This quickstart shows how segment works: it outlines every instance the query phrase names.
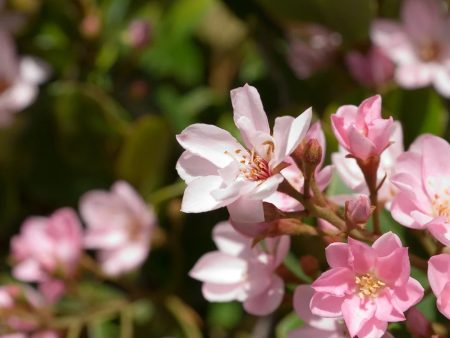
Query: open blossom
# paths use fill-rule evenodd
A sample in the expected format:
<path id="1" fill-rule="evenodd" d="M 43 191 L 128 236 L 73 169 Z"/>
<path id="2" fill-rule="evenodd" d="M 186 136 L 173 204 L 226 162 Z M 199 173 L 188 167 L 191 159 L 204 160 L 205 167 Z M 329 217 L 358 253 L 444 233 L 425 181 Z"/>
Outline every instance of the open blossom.
<path id="1" fill-rule="evenodd" d="M 381 97 L 377 95 L 364 100 L 359 107 L 351 105 L 345 105 L 340 107 L 331 117 L 333 131 L 340 145 L 354 157 L 364 161 L 373 156 L 380 156 L 389 144 L 393 126 L 393 118 L 383 119 L 381 115 Z"/>
<path id="2" fill-rule="evenodd" d="M 267 117 L 257 90 L 249 85 L 231 90 L 231 98 L 234 110 L 234 120 L 241 133 L 245 146 L 241 145 L 230 133 L 213 125 L 201 124 L 195 124 L 186 128 L 181 134 L 177 135 L 177 140 L 186 151 L 182 154 L 177 164 L 177 171 L 187 184 L 182 203 L 182 212 L 203 212 L 227 206 L 232 220 L 239 222 L 264 222 L 263 200 L 277 190 L 279 184 L 283 181 L 283 175 L 279 172 L 287 166 L 285 162 L 304 137 L 309 127 L 312 114 L 310 108 L 295 119 L 289 115 L 276 118 L 272 136 Z"/>
<path id="3" fill-rule="evenodd" d="M 235 300 L 242 302 L 246 311 L 251 314 L 258 315 L 265 315 L 274 311 L 280 304 L 284 294 L 284 281 L 274 273 L 277 267 L 282 263 L 289 249 L 290 238 L 288 236 L 266 239 L 265 242 L 252 247 L 252 239 L 243 236 L 234 230 L 228 222 L 221 222 L 214 227 L 213 234 L 213 239 L 219 251 L 209 252 L 202 256 L 189 273 L 191 277 L 203 282 L 202 293 L 207 300 L 215 302 L 223 302 Z"/>
<path id="4" fill-rule="evenodd" d="M 376 47 L 373 47 L 365 54 L 355 51 L 349 52 L 346 57 L 346 62 L 351 74 L 356 81 L 364 86 L 373 87 L 384 85 L 393 77 L 394 71 L 394 65 L 390 59 L 382 52 L 382 50 Z"/>
<path id="5" fill-rule="evenodd" d="M 326 249 L 326 256 L 330 269 L 321 275 L 312 285 L 315 292 L 310 302 L 310 306 L 313 313 L 322 317 L 339 318 L 343 317 L 351 337 L 366 338 L 380 338 L 386 330 L 388 322 L 396 322 L 405 320 L 404 312 L 422 298 L 424 290 L 418 281 L 410 277 L 410 265 L 407 248 L 403 247 L 398 236 L 390 232 L 385 234 L 375 241 L 371 247 L 362 242 L 349 238 L 347 243 L 332 243 Z"/>
<path id="6" fill-rule="evenodd" d="M 395 174 L 392 178 L 392 182 L 398 187 L 399 192 L 394 198 L 391 211 L 394 219 L 404 226 L 416 229 L 427 229 L 441 242 L 445 245 L 450 245 L 450 164 L 448 160 L 450 153 L 450 146 L 448 142 L 441 138 L 431 135 L 425 135 L 420 137 L 413 143 L 408 151 L 399 157 L 395 167 Z"/>
<path id="7" fill-rule="evenodd" d="M 19 58 L 16 54 L 14 43 L 8 33 L 0 30 L 0 60 L 3 60 L 0 64 L 0 125 L 6 125 L 12 121 L 14 113 L 22 110 L 33 102 L 38 92 L 38 85 L 44 81 L 48 75 L 48 66 L 44 65 L 43 62 L 31 57 L 25 57 Z"/>
<path id="8" fill-rule="evenodd" d="M 372 26 L 371 37 L 375 45 L 379 46 L 388 57 L 397 64 L 395 75 L 397 83 L 406 88 L 418 88 L 433 85 L 440 94 L 450 98 L 450 23 L 448 14 L 441 0 L 404 0 L 401 12 L 401 23 L 385 19 L 376 20 Z"/>
<path id="9" fill-rule="evenodd" d="M 315 177 L 317 184 L 322 192 L 330 183 L 332 172 L 332 166 L 328 165 L 323 167 L 326 151 L 326 142 L 324 133 L 319 122 L 315 122 L 311 126 L 302 141 L 300 147 L 312 140 L 316 140 L 322 149 L 320 161 L 315 170 Z M 302 211 L 304 208 L 297 200 L 290 196 L 276 190 L 275 192 L 263 201 L 273 204 L 279 209 L 285 212 Z M 236 230 L 248 236 L 253 237 L 266 233 L 272 228 L 278 226 L 272 222 L 253 223 L 245 222 L 237 222 L 233 220 L 231 223 Z M 304 178 L 302 171 L 298 167 L 292 158 L 288 157 L 285 162 L 290 165 L 281 171 L 284 177 L 298 192 L 303 192 Z"/>
<path id="10" fill-rule="evenodd" d="M 144 262 L 149 252 L 152 234 L 156 224 L 156 219 L 153 211 L 129 184 L 123 181 L 118 181 L 112 186 L 111 191 L 95 190 L 89 192 L 82 196 L 80 203 L 80 213 L 87 226 L 84 242 L 86 248 L 100 250 L 98 255 L 102 269 L 106 274 L 114 276 L 134 270 Z"/>
<path id="11" fill-rule="evenodd" d="M 299 28 L 291 30 L 289 37 L 288 61 L 298 78 L 303 79 L 310 77 L 315 72 L 328 66 L 334 57 L 341 42 L 341 38 L 339 34 L 331 31 L 322 26 L 314 24 L 308 24 Z"/>
<path id="12" fill-rule="evenodd" d="M 63 208 L 56 211 L 49 217 L 40 217 L 36 216 L 30 217 L 23 223 L 20 234 L 13 237 L 11 243 L 12 256 L 14 265 L 13 272 L 14 277 L 20 280 L 28 282 L 37 282 L 41 284 L 41 291 L 45 292 L 51 299 L 53 293 L 55 297 L 63 291 L 63 280 L 72 278 L 77 270 L 82 248 L 82 231 L 80 222 L 75 212 L 69 208 Z"/>
<path id="13" fill-rule="evenodd" d="M 378 192 L 378 198 L 380 202 L 385 204 L 387 208 L 389 208 L 392 200 L 397 192 L 397 189 L 390 181 L 397 158 L 404 152 L 403 139 L 403 134 L 401 125 L 398 121 L 394 121 L 393 127 L 391 135 L 389 139 L 391 144 L 380 156 L 380 162 L 377 174 L 377 181 L 379 185 L 386 176 L 386 178 Z M 356 193 L 363 194 L 368 194 L 369 192 L 363 173 L 355 160 L 346 158 L 347 151 L 344 148 L 340 147 L 339 152 L 332 154 L 332 161 L 336 170 L 336 171 L 345 184 Z"/>
<path id="14" fill-rule="evenodd" d="M 30 287 L 17 284 L 9 284 L 0 287 L 0 326 L 15 333 L 0 335 L 0 337 L 7 338 L 55 338 L 59 336 L 53 331 L 45 330 L 41 331 L 39 327 L 41 324 L 41 316 L 45 315 L 46 308 L 47 304 L 41 294 L 34 289 Z"/>
<path id="15" fill-rule="evenodd" d="M 349 336 L 348 331 L 342 318 L 325 318 L 313 314 L 310 309 L 310 302 L 314 292 L 310 285 L 299 285 L 295 291 L 293 301 L 294 308 L 297 314 L 304 323 L 304 326 L 289 333 L 287 338 L 348 338 Z M 383 336 L 383 338 L 393 338 L 390 333 L 386 332 Z"/>
<path id="16" fill-rule="evenodd" d="M 440 312 L 448 318 L 450 319 L 450 254 L 442 254 L 431 257 L 428 263 L 428 278 L 431 288 L 437 299 L 437 307 Z"/>

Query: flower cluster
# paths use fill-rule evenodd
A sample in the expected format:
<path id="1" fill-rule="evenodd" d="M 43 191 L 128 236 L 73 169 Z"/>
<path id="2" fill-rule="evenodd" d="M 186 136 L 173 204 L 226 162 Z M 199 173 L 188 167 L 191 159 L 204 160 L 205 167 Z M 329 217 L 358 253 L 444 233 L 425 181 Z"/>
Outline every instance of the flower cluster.
<path id="1" fill-rule="evenodd" d="M 285 116 L 276 118 L 272 135 L 257 90 L 249 85 L 231 91 L 236 126 L 240 129 L 244 147 L 227 132 L 214 126 L 197 124 L 187 128 L 176 138 L 185 149 L 178 162 L 177 171 L 187 184 L 181 209 L 186 212 L 202 212 L 227 206 L 231 219 L 215 226 L 212 237 L 219 250 L 203 255 L 190 272 L 190 276 L 203 282 L 203 294 L 206 299 L 217 302 L 236 300 L 241 302 L 248 314 L 265 315 L 277 310 L 285 293 L 283 281 L 291 280 L 281 267 L 289 248 L 289 236 L 302 234 L 321 236 L 329 244 L 325 250 L 329 271 L 311 270 L 315 279 L 311 285 L 299 285 L 294 295 L 294 308 L 306 325 L 290 333 L 290 337 L 348 337 L 369 338 L 392 337 L 387 331 L 389 323 L 406 321 L 408 316 L 422 316 L 414 307 L 424 297 L 424 288 L 411 274 L 411 264 L 426 271 L 426 261 L 410 252 L 397 234 L 385 230 L 380 218 L 381 212 L 391 212 L 394 219 L 406 227 L 426 230 L 444 245 L 450 245 L 450 167 L 448 161 L 450 146 L 444 139 L 430 135 L 421 136 L 404 152 L 401 125 L 392 118 L 383 118 L 381 96 L 367 98 L 359 106 L 343 105 L 331 117 L 332 129 L 340 147 L 339 152 L 332 154 L 333 166 L 323 167 L 325 155 L 325 138 L 319 122 L 311 124 L 312 114 L 310 108 L 296 118 Z M 438 300 L 438 309 L 450 319 L 450 260 L 448 253 L 431 257 L 428 270 L 429 283 Z M 324 193 L 333 171 L 337 172 L 355 195 L 328 196 Z M 421 327 L 408 321 L 411 332 L 432 332 L 425 318 Z M 322 225 L 317 228 L 304 223 L 304 216 L 316 216 Z"/>
<path id="2" fill-rule="evenodd" d="M 51 316 L 52 306 L 74 287 L 83 272 L 93 272 L 102 278 L 114 278 L 132 271 L 141 266 L 149 253 L 152 236 L 156 226 L 156 218 L 154 212 L 128 183 L 119 180 L 112 186 L 111 191 L 95 190 L 87 193 L 80 199 L 80 213 L 86 229 L 82 227 L 81 222 L 74 210 L 70 208 L 60 208 L 48 217 L 34 216 L 25 220 L 18 235 L 14 236 L 11 242 L 11 260 L 13 267 L 12 275 L 21 282 L 37 283 L 38 291 L 16 283 L 0 288 L 0 313 L 2 313 L 1 325 L 8 331 L 17 331 L 17 337 L 26 337 L 29 332 L 32 338 L 51 338 L 60 336 L 57 330 L 47 330 L 44 324 Z M 83 249 L 98 250 L 99 267 L 90 257 Z M 2 335 L 6 338 L 11 335 Z"/>

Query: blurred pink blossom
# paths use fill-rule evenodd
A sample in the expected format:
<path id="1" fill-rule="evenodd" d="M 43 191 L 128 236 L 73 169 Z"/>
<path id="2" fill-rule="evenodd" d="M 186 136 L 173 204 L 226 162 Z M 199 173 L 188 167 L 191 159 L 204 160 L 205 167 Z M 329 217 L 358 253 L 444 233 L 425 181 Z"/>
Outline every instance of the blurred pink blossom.
<path id="1" fill-rule="evenodd" d="M 285 162 L 300 143 L 308 130 L 312 114 L 310 108 L 296 118 L 285 116 L 276 118 L 272 136 L 266 114 L 264 111 L 261 100 L 256 88 L 246 85 L 231 91 L 231 98 L 234 110 L 234 120 L 241 133 L 245 146 L 244 148 L 229 132 L 212 125 L 202 124 L 195 124 L 188 127 L 177 136 L 177 140 L 186 151 L 182 154 L 177 164 L 178 174 L 185 180 L 187 184 L 182 203 L 182 212 L 204 212 L 226 206 L 233 221 L 247 223 L 256 223 L 265 221 L 262 201 L 274 193 L 284 178 L 280 172 L 287 165 Z"/>
<path id="2" fill-rule="evenodd" d="M 394 65 L 390 59 L 384 54 L 380 48 L 373 47 L 365 54 L 355 51 L 349 52 L 346 57 L 346 62 L 351 74 L 356 81 L 362 85 L 370 87 L 378 87 L 384 85 L 393 77 L 394 71 Z"/>
<path id="3" fill-rule="evenodd" d="M 40 283 L 41 291 L 45 293 L 50 299 L 56 299 L 64 290 L 64 280 L 72 278 L 76 273 L 82 249 L 82 231 L 80 223 L 77 216 L 73 210 L 69 208 L 63 208 L 56 211 L 49 217 L 30 217 L 23 223 L 20 234 L 13 237 L 11 241 L 12 256 L 14 264 L 13 273 L 14 277 L 22 281 Z"/>
<path id="4" fill-rule="evenodd" d="M 14 113 L 22 110 L 32 103 L 37 95 L 38 91 L 38 85 L 44 81 L 48 76 L 49 70 L 47 65 L 35 58 L 26 56 L 26 57 L 19 58 L 16 54 L 14 43 L 8 33 L 0 30 L 0 60 L 3 60 L 0 64 L 0 126 L 7 125 L 12 121 Z"/>
<path id="5" fill-rule="evenodd" d="M 341 106 L 331 117 L 333 131 L 340 145 L 354 157 L 361 160 L 365 161 L 373 156 L 380 156 L 385 149 L 389 146 L 393 127 L 393 118 L 383 119 L 381 115 L 381 97 L 377 95 L 364 100 L 359 107 L 348 105 Z"/>
<path id="6" fill-rule="evenodd" d="M 406 313 L 406 325 L 409 332 L 415 337 L 420 337 L 427 338 L 432 335 L 432 331 L 431 324 L 417 307 L 411 307 Z"/>
<path id="7" fill-rule="evenodd" d="M 206 299 L 213 302 L 223 302 L 235 300 L 242 302 L 246 311 L 251 314 L 258 315 L 265 315 L 274 311 L 280 304 L 284 294 L 284 281 L 274 272 L 283 261 L 289 249 L 290 240 L 288 236 L 266 239 L 264 243 L 260 243 L 253 247 L 251 239 L 243 236 L 234 230 L 228 222 L 221 222 L 214 227 L 213 234 L 213 239 L 219 250 L 207 253 L 200 258 L 189 273 L 191 277 L 203 282 L 202 292 Z"/>
<path id="8" fill-rule="evenodd" d="M 134 48 L 142 48 L 146 46 L 150 42 L 151 36 L 151 27 L 149 22 L 145 20 L 140 19 L 136 19 L 131 21 L 128 27 L 127 34 L 127 39 L 130 45 Z"/>
<path id="9" fill-rule="evenodd" d="M 296 29 L 291 30 L 289 34 L 288 61 L 298 78 L 303 79 L 308 78 L 316 72 L 328 66 L 335 55 L 337 49 L 341 43 L 341 38 L 339 34 L 331 31 L 322 26 L 315 24 L 308 24 Z"/>
<path id="10" fill-rule="evenodd" d="M 326 256 L 330 269 L 321 275 L 312 285 L 315 292 L 310 303 L 312 313 L 319 316 L 330 318 L 343 318 L 348 329 L 351 337 L 368 338 L 381 338 L 386 331 L 388 322 L 396 322 L 405 320 L 404 312 L 422 298 L 424 291 L 419 282 L 410 277 L 410 265 L 407 248 L 403 247 L 397 235 L 390 232 L 383 235 L 373 243 L 372 247 L 362 242 L 349 238 L 347 243 L 332 243 L 326 249 Z"/>
<path id="11" fill-rule="evenodd" d="M 295 291 L 293 301 L 294 308 L 297 314 L 304 323 L 304 326 L 289 333 L 287 338 L 345 338 L 349 337 L 348 331 L 342 318 L 325 318 L 313 314 L 310 309 L 310 303 L 314 292 L 310 285 L 299 285 Z M 393 336 L 387 332 L 383 336 L 383 338 L 393 338 Z"/>
<path id="12" fill-rule="evenodd" d="M 440 94 L 446 97 L 450 97 L 450 23 L 448 14 L 441 0 L 404 0 L 401 12 L 401 23 L 385 19 L 377 19 L 372 26 L 371 37 L 373 41 L 396 65 L 395 79 L 404 88 L 416 88 L 433 85 Z"/>
<path id="13" fill-rule="evenodd" d="M 1 325 L 9 330 L 18 332 L 7 335 L 0 336 L 9 338 L 11 337 L 52 338 L 57 336 L 53 331 L 46 331 L 36 332 L 41 324 L 41 317 L 47 311 L 45 301 L 42 295 L 32 288 L 27 286 L 23 286 L 18 284 L 9 284 L 4 286 L 0 287 L 0 309 L 1 315 L 0 319 Z"/>
<path id="14" fill-rule="evenodd" d="M 431 257 L 428 263 L 428 278 L 431 288 L 437 299 L 437 307 L 440 312 L 448 318 L 450 319 L 450 254 L 439 254 Z"/>
<path id="15" fill-rule="evenodd" d="M 415 229 L 426 229 L 432 233 L 434 237 L 445 245 L 450 245 L 450 163 L 448 159 L 450 154 L 450 144 L 443 139 L 432 135 L 422 135 L 410 147 L 409 151 L 400 156 L 395 166 L 395 174 L 391 179 L 400 191 L 393 200 L 391 212 L 394 219 L 404 226 Z"/>
<path id="16" fill-rule="evenodd" d="M 131 271 L 143 264 L 150 250 L 152 234 L 157 222 L 153 209 L 147 204 L 129 184 L 123 181 L 118 181 L 112 186 L 111 191 L 94 190 L 83 195 L 80 201 L 80 213 L 87 226 L 84 242 L 86 248 L 100 250 L 98 255 L 102 269 L 107 275 L 116 276 Z"/>

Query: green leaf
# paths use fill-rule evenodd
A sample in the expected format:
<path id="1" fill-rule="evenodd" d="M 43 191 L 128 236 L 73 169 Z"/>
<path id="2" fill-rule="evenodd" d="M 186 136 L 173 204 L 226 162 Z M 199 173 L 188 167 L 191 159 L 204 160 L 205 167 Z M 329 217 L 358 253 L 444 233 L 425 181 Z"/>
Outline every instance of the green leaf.
<path id="1" fill-rule="evenodd" d="M 286 316 L 277 324 L 276 329 L 276 337 L 279 338 L 287 338 L 288 335 L 290 331 L 294 330 L 301 327 L 303 324 L 303 322 L 294 311 Z"/>
<path id="2" fill-rule="evenodd" d="M 210 326 L 215 327 L 220 327 L 229 330 L 235 328 L 239 323 L 242 318 L 243 313 L 241 304 L 237 302 L 227 302 L 225 303 L 210 303 L 208 307 L 208 317 L 207 319 Z"/>
<path id="3" fill-rule="evenodd" d="M 166 123 L 162 118 L 155 116 L 145 116 L 136 121 L 131 131 L 125 141 L 119 155 L 116 167 L 118 176 L 130 182 L 139 188 L 144 195 L 148 194 L 155 188 L 164 181 L 166 166 L 170 150 L 171 141 L 173 137 Z"/>
<path id="4" fill-rule="evenodd" d="M 303 271 L 299 261 L 292 253 L 288 253 L 288 254 L 284 260 L 284 264 L 286 268 L 294 274 L 294 275 L 307 282 L 312 282 L 312 279 Z"/>

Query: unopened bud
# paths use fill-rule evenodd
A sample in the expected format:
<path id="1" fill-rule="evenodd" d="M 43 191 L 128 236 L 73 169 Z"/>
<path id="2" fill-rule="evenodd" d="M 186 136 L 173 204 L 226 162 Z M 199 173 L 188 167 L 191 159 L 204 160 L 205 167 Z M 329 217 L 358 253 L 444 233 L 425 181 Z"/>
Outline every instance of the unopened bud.
<path id="1" fill-rule="evenodd" d="M 409 332 L 415 337 L 428 338 L 432 333 L 431 326 L 429 322 L 421 312 L 417 308 L 413 307 L 407 311 L 406 316 L 406 326 Z"/>
<path id="2" fill-rule="evenodd" d="M 367 222 L 373 212 L 375 207 L 371 206 L 369 198 L 365 195 L 361 195 L 351 200 L 345 202 L 345 214 L 347 225 L 351 228 L 357 227 L 362 228 Z"/>
<path id="3" fill-rule="evenodd" d="M 146 46 L 150 42 L 151 38 L 151 27 L 148 21 L 142 20 L 135 20 L 130 23 L 128 28 L 127 35 L 128 41 L 130 45 L 134 48 L 142 48 Z"/>
<path id="4" fill-rule="evenodd" d="M 314 138 L 308 140 L 301 143 L 293 153 L 293 157 L 299 167 L 302 168 L 301 162 L 311 167 L 315 167 L 319 165 L 322 159 L 322 148 L 318 140 Z"/>
<path id="5" fill-rule="evenodd" d="M 311 255 L 305 255 L 300 258 L 300 264 L 302 268 L 303 271 L 309 276 L 314 277 L 318 274 L 320 267 L 317 258 Z"/>

